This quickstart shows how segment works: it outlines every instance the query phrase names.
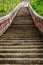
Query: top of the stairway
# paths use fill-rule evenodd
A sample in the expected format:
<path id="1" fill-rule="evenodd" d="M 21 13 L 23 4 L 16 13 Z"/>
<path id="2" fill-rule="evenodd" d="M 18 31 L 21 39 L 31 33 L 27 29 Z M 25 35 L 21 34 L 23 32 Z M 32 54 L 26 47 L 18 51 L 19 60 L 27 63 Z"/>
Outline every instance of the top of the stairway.
<path id="1" fill-rule="evenodd" d="M 10 40 L 14 40 L 18 39 L 19 40 L 24 40 L 22 39 L 26 40 L 24 39 L 29 40 L 33 40 L 33 41 L 37 40 L 35 41 L 40 40 L 40 34 L 33 22 L 33 21 L 27 7 L 21 7 L 17 14 L 17 15 L 13 21 L 12 25 L 11 25 L 7 31 L 0 37 L 0 41 L 3 40 L 7 40 L 5 41 Z"/>

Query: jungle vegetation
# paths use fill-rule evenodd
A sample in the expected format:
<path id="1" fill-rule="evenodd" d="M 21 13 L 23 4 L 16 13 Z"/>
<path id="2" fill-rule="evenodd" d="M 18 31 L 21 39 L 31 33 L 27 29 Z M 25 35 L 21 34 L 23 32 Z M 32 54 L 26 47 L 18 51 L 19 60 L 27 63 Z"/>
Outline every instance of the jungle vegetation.
<path id="1" fill-rule="evenodd" d="M 0 0 L 0 15 L 3 15 L 1 16 L 6 15 L 7 15 L 10 11 L 14 9 L 15 7 L 19 2 L 19 0 Z"/>
<path id="2" fill-rule="evenodd" d="M 43 16 L 43 0 L 31 0 L 30 3 L 33 8 L 39 15 Z"/>

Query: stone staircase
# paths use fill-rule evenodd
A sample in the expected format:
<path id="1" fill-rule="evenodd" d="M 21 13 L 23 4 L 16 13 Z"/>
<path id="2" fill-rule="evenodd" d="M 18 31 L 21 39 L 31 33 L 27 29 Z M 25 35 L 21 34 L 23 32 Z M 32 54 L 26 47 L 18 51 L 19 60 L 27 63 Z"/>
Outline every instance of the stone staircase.
<path id="1" fill-rule="evenodd" d="M 9 28 L 0 38 L 0 65 L 43 65 L 43 38 L 40 34 L 38 30 L 34 24 L 34 23 L 28 10 L 29 9 L 25 7 L 23 8 L 22 6 L 21 8 L 18 12 L 17 15 L 13 21 L 13 22 Z"/>

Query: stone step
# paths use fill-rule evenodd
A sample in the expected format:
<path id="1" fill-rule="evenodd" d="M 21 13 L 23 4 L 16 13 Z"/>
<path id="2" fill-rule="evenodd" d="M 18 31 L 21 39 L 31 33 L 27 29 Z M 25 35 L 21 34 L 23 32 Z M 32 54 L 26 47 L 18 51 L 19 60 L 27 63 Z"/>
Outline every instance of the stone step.
<path id="1" fill-rule="evenodd" d="M 35 40 L 39 39 L 38 40 L 40 39 L 40 35 L 36 27 L 34 26 L 36 25 L 11 25 L 9 29 L 5 32 L 6 33 L 2 35 L 4 36 L 0 37 L 0 41 L 2 39 L 8 39 L 6 40 L 10 39 L 8 40 L 13 39 L 13 40 L 16 39 L 30 39 L 28 40 L 32 39 L 30 40 L 35 39 L 33 40 L 37 39 Z M 13 32 L 12 33 L 12 31 L 13 31 Z"/>
<path id="2" fill-rule="evenodd" d="M 15 64 L 36 64 L 34 63 L 39 64 L 43 64 L 43 59 L 41 58 L 0 58 L 0 64 L 6 64 L 4 63 Z"/>
<path id="3" fill-rule="evenodd" d="M 27 15 L 31 15 L 29 13 L 31 12 L 29 12 L 27 7 L 21 7 L 18 12 L 17 15 L 18 16 L 23 15 L 21 16 Z"/>
<path id="4" fill-rule="evenodd" d="M 12 40 L 14 41 L 8 40 L 0 40 L 0 46 L 36 46 L 34 45 L 39 46 L 43 46 L 43 41 L 39 40 L 35 41 L 37 40 L 23 40 L 25 41 L 19 40 Z"/>
<path id="5" fill-rule="evenodd" d="M 5 54 L 0 54 L 0 58 L 42 58 L 43 60 L 43 56 L 41 52 L 40 56 L 37 52 L 37 54 L 32 53 L 34 54 L 31 53 L 29 54 L 30 53 L 25 54 L 21 53 L 15 53 L 17 54 L 13 53 L 7 53 L 9 54 L 3 53 Z"/>
<path id="6" fill-rule="evenodd" d="M 43 49 L 43 45 L 28 45 L 20 46 L 22 45 L 14 46 L 15 45 L 11 46 L 6 46 L 8 45 L 2 46 L 0 44 L 0 49 L 37 49 L 35 48 L 39 49 Z"/>
<path id="7" fill-rule="evenodd" d="M 18 15 L 20 16 L 16 16 L 14 20 L 30 20 L 28 19 L 33 20 L 31 16 L 27 15 Z"/>
<path id="8" fill-rule="evenodd" d="M 25 20 L 27 19 L 23 20 L 25 19 L 19 20 L 21 19 L 17 20 L 17 19 L 13 21 L 12 25 L 19 24 L 17 25 L 21 24 L 22 26 L 22 24 L 27 25 L 25 24 L 30 25 L 34 25 L 34 22 L 31 20 Z"/>
<path id="9" fill-rule="evenodd" d="M 1 65 L 25 65 L 23 64 L 0 64 Z M 34 63 L 36 64 L 24 64 L 27 65 L 43 65 L 43 64 L 38 64 Z"/>
<path id="10" fill-rule="evenodd" d="M 26 39 L 19 39 L 18 38 L 14 39 L 10 40 L 12 39 L 0 39 L 0 40 L 1 43 L 5 42 L 9 42 L 7 43 L 12 42 L 12 44 L 15 40 L 19 41 L 17 40 L 23 40 L 28 41 L 31 42 L 29 41 L 34 42 L 41 42 L 39 41 L 43 42 L 43 40 L 41 39 L 34 39 L 36 40 L 32 39 L 34 40 L 30 39 L 31 40 L 24 38 Z"/>
<path id="11" fill-rule="evenodd" d="M 22 8 L 19 10 L 19 12 L 15 18 L 15 19 L 14 19 L 12 24 L 31 24 L 31 25 L 34 24 L 31 16 L 30 16 L 30 13 L 28 12 L 28 10 L 25 11 L 25 13 L 24 13 L 24 9 Z M 18 14 L 20 14 L 19 16 Z M 21 11 L 22 11 L 22 14 Z M 27 8 L 26 8 L 27 9 Z"/>
<path id="12" fill-rule="evenodd" d="M 39 53 L 37 52 L 42 53 L 43 53 L 43 49 L 36 49 L 38 48 L 34 49 L 28 49 L 30 48 L 26 49 L 0 49 L 0 53 Z"/>
<path id="13" fill-rule="evenodd" d="M 30 14 L 28 10 L 28 8 L 24 7 L 26 8 L 22 7 L 24 8 L 21 7 L 17 14 L 17 15 L 13 21 L 13 22 L 9 28 L 0 38 L 0 65 L 43 65 L 43 38 L 40 34 L 38 30 L 34 24 Z"/>

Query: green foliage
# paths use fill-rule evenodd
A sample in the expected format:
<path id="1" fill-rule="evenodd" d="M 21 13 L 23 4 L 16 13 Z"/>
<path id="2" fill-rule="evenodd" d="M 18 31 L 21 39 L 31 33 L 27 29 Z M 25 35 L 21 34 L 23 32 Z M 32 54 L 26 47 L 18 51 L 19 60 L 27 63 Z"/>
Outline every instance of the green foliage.
<path id="1" fill-rule="evenodd" d="M 43 16 L 43 0 L 31 0 L 30 3 L 31 5 L 34 9 L 39 15 Z"/>
<path id="2" fill-rule="evenodd" d="M 3 16 L 4 15 L 8 14 L 11 10 L 15 8 L 15 6 L 21 1 L 17 0 L 0 0 L 0 14 L 1 12 Z"/>

